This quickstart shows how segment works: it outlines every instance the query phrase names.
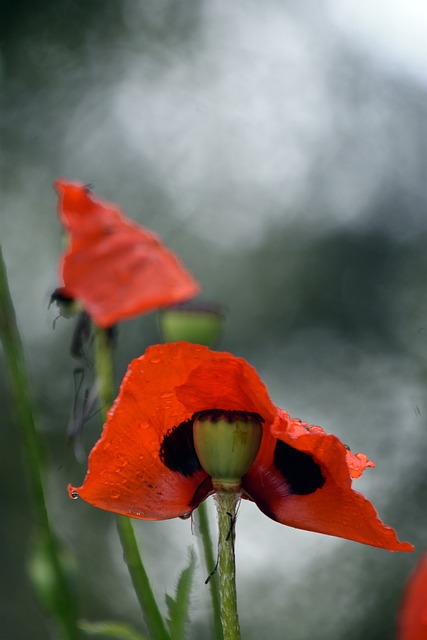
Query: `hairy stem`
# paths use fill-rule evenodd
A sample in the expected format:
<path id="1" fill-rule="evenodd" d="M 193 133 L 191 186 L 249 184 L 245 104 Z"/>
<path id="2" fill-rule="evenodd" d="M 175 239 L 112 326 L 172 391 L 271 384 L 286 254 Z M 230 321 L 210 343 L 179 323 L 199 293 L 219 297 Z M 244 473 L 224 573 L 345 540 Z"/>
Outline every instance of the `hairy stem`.
<path id="1" fill-rule="evenodd" d="M 215 571 L 215 562 L 212 540 L 210 532 L 208 515 L 206 502 L 202 502 L 197 509 L 198 527 L 201 539 L 205 562 L 206 569 L 210 574 L 208 578 L 213 612 L 213 618 L 214 636 L 215 640 L 222 640 L 224 639 L 221 621 L 221 610 L 218 579 L 218 575 Z"/>
<path id="2" fill-rule="evenodd" d="M 240 640 L 240 632 L 237 608 L 237 601 L 235 567 L 235 536 L 236 508 L 240 499 L 240 494 L 219 491 L 215 494 L 215 498 L 217 506 L 219 535 L 218 533 L 218 558 L 219 586 L 221 606 L 221 617 L 223 629 L 224 640 Z"/>

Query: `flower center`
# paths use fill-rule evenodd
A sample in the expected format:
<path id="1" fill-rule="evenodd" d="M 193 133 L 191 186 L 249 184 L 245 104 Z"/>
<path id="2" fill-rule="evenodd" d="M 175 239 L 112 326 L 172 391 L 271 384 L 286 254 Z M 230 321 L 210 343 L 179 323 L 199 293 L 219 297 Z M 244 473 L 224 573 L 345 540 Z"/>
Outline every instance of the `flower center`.
<path id="1" fill-rule="evenodd" d="M 215 409 L 200 412 L 194 415 L 193 431 L 194 445 L 200 464 L 212 480 L 213 488 L 218 491 L 235 492 L 240 490 L 241 480 L 254 462 L 260 446 L 262 435 L 262 424 L 264 420 L 256 413 Z"/>

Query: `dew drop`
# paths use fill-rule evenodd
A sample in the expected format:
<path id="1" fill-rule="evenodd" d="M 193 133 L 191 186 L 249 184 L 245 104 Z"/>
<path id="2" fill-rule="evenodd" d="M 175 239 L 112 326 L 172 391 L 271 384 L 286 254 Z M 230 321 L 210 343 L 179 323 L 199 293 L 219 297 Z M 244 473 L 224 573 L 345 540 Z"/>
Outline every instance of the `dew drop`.
<path id="1" fill-rule="evenodd" d="M 174 396 L 174 393 L 172 392 L 166 392 L 162 394 L 161 394 L 160 398 L 162 399 L 166 399 L 170 398 Z"/>
<path id="2" fill-rule="evenodd" d="M 77 491 L 76 490 L 72 490 L 71 492 L 70 490 L 70 497 L 74 500 L 78 499 L 79 497 L 79 495 Z"/>
<path id="3" fill-rule="evenodd" d="M 189 512 L 184 514 L 180 516 L 179 517 L 179 518 L 185 520 L 190 518 L 191 516 L 191 512 Z"/>
<path id="4" fill-rule="evenodd" d="M 161 362 L 161 359 L 159 358 L 151 358 L 150 361 L 152 364 L 157 364 Z"/>

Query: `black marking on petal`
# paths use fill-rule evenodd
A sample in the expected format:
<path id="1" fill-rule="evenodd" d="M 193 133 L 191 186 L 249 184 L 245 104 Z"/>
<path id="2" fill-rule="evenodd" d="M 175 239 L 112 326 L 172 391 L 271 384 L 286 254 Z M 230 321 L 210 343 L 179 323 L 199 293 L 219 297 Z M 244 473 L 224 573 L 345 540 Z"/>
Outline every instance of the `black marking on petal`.
<path id="1" fill-rule="evenodd" d="M 178 472 L 187 477 L 191 476 L 202 469 L 195 450 L 193 436 L 193 419 L 181 423 L 169 431 L 164 437 L 160 447 L 160 459 L 170 470 Z"/>
<path id="2" fill-rule="evenodd" d="M 297 495 L 307 495 L 315 491 L 323 486 L 326 480 L 321 471 L 320 467 L 309 454 L 302 452 L 279 440 L 278 439 L 274 453 L 274 465 L 280 472 L 289 487 L 289 493 Z"/>

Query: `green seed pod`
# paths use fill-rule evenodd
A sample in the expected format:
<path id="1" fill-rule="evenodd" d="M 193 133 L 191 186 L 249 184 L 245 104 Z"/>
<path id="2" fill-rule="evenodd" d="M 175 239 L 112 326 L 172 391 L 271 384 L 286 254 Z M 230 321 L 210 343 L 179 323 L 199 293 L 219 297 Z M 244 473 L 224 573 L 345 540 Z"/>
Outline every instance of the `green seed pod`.
<path id="1" fill-rule="evenodd" d="M 245 412 L 219 410 L 201 411 L 195 418 L 193 428 L 194 445 L 201 465 L 207 473 L 211 476 L 214 488 L 219 491 L 234 492 L 239 491 L 242 477 L 247 473 L 254 461 L 260 446 L 262 435 L 262 418 L 257 414 Z"/>

